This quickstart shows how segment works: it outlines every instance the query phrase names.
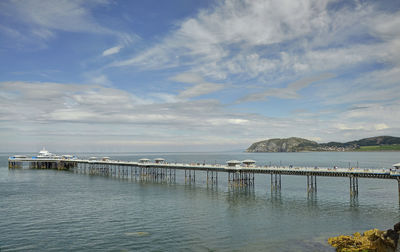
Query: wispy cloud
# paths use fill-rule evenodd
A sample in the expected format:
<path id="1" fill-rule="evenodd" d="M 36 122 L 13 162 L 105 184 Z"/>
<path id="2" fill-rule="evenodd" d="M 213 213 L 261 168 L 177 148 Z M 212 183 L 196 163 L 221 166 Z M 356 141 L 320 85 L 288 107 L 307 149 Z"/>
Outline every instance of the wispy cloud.
<path id="1" fill-rule="evenodd" d="M 124 47 L 122 46 L 116 46 L 111 48 L 110 48 L 103 51 L 102 55 L 104 56 L 108 56 L 114 54 L 119 53 L 119 51 Z"/>
<path id="2" fill-rule="evenodd" d="M 261 86 L 267 83 L 283 83 L 308 76 L 328 72 L 340 75 L 351 69 L 356 69 L 361 65 L 388 62 L 395 64 L 398 53 L 398 33 L 395 28 L 400 15 L 396 12 L 381 14 L 376 5 L 358 2 L 350 5 L 330 7 L 336 3 L 328 1 L 316 1 L 310 0 L 277 2 L 272 0 L 238 1 L 221 1 L 211 9 L 200 11 L 197 16 L 185 20 L 178 24 L 176 29 L 146 49 L 122 60 L 115 61 L 109 66 L 118 67 L 132 67 L 148 70 L 172 68 L 185 66 L 192 72 L 217 80 L 235 80 L 239 83 L 257 83 Z"/>
<path id="3" fill-rule="evenodd" d="M 227 85 L 208 82 L 205 81 L 200 75 L 193 73 L 182 73 L 170 78 L 170 80 L 184 83 L 193 84 L 195 84 L 192 86 L 187 88 L 183 91 L 179 93 L 178 98 L 190 98 L 199 96 L 215 92 L 220 90 L 226 88 Z"/>
<path id="4" fill-rule="evenodd" d="M 9 20 L 8 24 L 13 26 L 0 29 L 6 30 L 10 36 L 15 37 L 17 36 L 26 40 L 35 40 L 44 43 L 48 40 L 54 38 L 57 32 L 61 31 L 83 33 L 99 34 L 115 36 L 121 42 L 131 41 L 137 36 L 134 34 L 130 35 L 126 33 L 113 30 L 106 27 L 97 22 L 92 13 L 93 8 L 106 5 L 110 2 L 106 0 L 96 0 L 84 1 L 80 0 L 72 1 L 65 0 L 55 1 L 48 0 L 38 1 L 15 1 L 7 0 L 0 3 L 0 15 Z"/>
<path id="5" fill-rule="evenodd" d="M 301 136 L 324 141 L 343 141 L 379 134 L 399 134 L 400 106 L 397 95 L 400 91 L 400 12 L 394 8 L 382 9 L 380 4 L 369 1 L 340 2 L 328 0 L 282 0 L 234 0 L 218 1 L 181 20 L 177 20 L 161 33 L 143 25 L 139 31 L 147 30 L 143 40 L 133 33 L 137 27 L 107 15 L 120 15 L 122 7 L 117 3 L 104 0 L 18 1 L 0 1 L 0 20 L 8 20 L 0 25 L 1 39 L 9 38 L 2 48 L 14 48 L 34 41 L 44 48 L 54 46 L 47 56 L 29 58 L 26 62 L 40 62 L 39 71 L 24 68 L 25 59 L 16 53 L 16 66 L 4 75 L 14 72 L 24 81 L 0 82 L 0 126 L 8 131 L 0 132 L 0 136 L 4 143 L 12 143 L 10 135 L 31 137 L 32 141 L 44 135 L 56 140 L 57 134 L 69 134 L 74 141 L 90 140 L 97 143 L 126 146 L 205 146 L 210 147 L 220 144 L 234 148 L 232 144 L 243 147 L 254 141 L 272 137 Z M 74 44 L 75 54 L 63 50 L 69 35 L 95 42 L 89 49 L 79 43 Z M 63 69 L 64 61 L 55 66 L 48 67 L 46 61 L 39 58 L 58 59 L 56 52 L 68 52 L 60 56 L 61 60 L 74 58 L 69 65 L 74 67 Z M 53 67 L 61 70 L 56 74 L 39 75 Z M 121 25 L 116 25 L 97 18 L 102 15 Z M 280 103 L 278 111 L 272 102 Z M 263 101 L 262 106 L 251 101 Z M 11 80 L 15 80 L 17 75 L 11 74 Z"/>
<path id="6" fill-rule="evenodd" d="M 85 125 L 90 124 L 94 132 L 101 132 L 105 135 L 131 131 L 135 132 L 150 141 L 154 140 L 154 135 L 163 134 L 165 145 L 169 142 L 173 144 L 178 139 L 197 141 L 205 146 L 209 146 L 207 139 L 214 138 L 220 139 L 220 145 L 234 138 L 237 143 L 244 143 L 255 137 L 262 135 L 265 129 L 277 127 L 283 130 L 274 131 L 277 137 L 291 123 L 283 120 L 275 120 L 266 117 L 241 113 L 233 113 L 225 110 L 223 106 L 217 100 L 205 100 L 187 101 L 177 100 L 173 103 L 170 99 L 160 100 L 163 95 L 155 94 L 152 99 L 150 94 L 146 100 L 122 90 L 93 85 L 83 85 L 52 83 L 2 82 L 0 86 L 0 120 L 3 126 L 7 126 L 9 118 L 13 118 L 12 123 L 24 122 L 24 129 L 39 134 L 54 125 L 59 129 L 64 125 L 68 125 L 68 132 L 80 134 L 86 127 Z M 12 131 L 18 131 L 22 136 L 28 133 L 20 132 L 18 126 Z M 134 136 L 132 141 L 138 140 Z M 303 124 L 302 121 L 295 125 Z"/>
<path id="7" fill-rule="evenodd" d="M 268 89 L 262 92 L 253 93 L 246 96 L 237 100 L 237 103 L 257 101 L 264 100 L 268 97 L 275 97 L 285 99 L 296 99 L 300 97 L 298 91 L 307 87 L 313 83 L 331 78 L 335 77 L 335 75 L 328 73 L 320 75 L 302 79 L 298 81 L 294 82 L 290 84 L 285 88 L 274 88 Z"/>

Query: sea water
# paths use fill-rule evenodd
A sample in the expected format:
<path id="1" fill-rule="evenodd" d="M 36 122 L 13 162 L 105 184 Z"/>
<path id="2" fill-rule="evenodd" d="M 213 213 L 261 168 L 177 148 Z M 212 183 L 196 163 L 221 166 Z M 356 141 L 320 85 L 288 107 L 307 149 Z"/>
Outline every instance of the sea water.
<path id="1" fill-rule="evenodd" d="M 0 251 L 334 251 L 326 242 L 328 237 L 376 228 L 386 230 L 400 220 L 397 181 L 380 179 L 359 179 L 359 194 L 357 198 L 350 197 L 348 178 L 317 177 L 318 193 L 309 195 L 306 190 L 306 177 L 282 175 L 282 187 L 280 191 L 270 190 L 270 175 L 256 175 L 254 187 L 246 188 L 230 187 L 225 174 L 218 174 L 218 185 L 207 185 L 205 173 L 196 172 L 196 183 L 185 183 L 183 172 L 177 171 L 176 183 L 154 182 L 85 175 L 65 171 L 47 170 L 7 169 L 7 159 L 10 154 L 0 154 Z M 98 156 L 109 156 L 113 159 L 135 161 L 141 158 L 163 157 L 169 162 L 202 163 L 224 163 L 228 160 L 255 159 L 259 165 L 281 165 L 333 167 L 389 168 L 400 160 L 400 152 L 319 152 L 297 153 L 131 153 L 77 154 L 81 157 Z"/>

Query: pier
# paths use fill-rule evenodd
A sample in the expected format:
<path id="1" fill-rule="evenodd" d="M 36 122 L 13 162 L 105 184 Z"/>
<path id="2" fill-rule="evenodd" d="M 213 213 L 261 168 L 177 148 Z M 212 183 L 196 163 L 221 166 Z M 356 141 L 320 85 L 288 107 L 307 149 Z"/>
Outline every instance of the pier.
<path id="1" fill-rule="evenodd" d="M 399 199 L 400 201 L 400 164 L 396 164 L 393 169 L 342 168 L 281 166 L 256 166 L 254 160 L 245 160 L 241 162 L 236 160 L 227 161 L 227 164 L 204 164 L 194 163 L 190 164 L 180 163 L 168 163 L 162 158 L 155 159 L 153 163 L 150 159 L 141 159 L 137 162 L 133 161 L 125 161 L 111 160 L 107 157 L 99 159 L 92 158 L 86 159 L 70 158 L 73 156 L 59 157 L 54 158 L 50 156 L 43 158 L 34 157 L 30 158 L 23 156 L 13 156 L 8 159 L 8 165 L 9 169 L 23 168 L 38 169 L 52 169 L 70 171 L 83 174 L 107 176 L 122 178 L 133 178 L 143 180 L 176 182 L 176 170 L 184 171 L 185 182 L 190 183 L 196 183 L 196 175 L 206 174 L 206 184 L 218 185 L 218 173 L 227 173 L 228 185 L 238 187 L 247 187 L 254 186 L 255 180 L 255 174 L 263 174 L 270 175 L 271 191 L 281 189 L 283 175 L 289 175 L 302 176 L 306 177 L 306 189 L 307 193 L 317 193 L 317 177 L 349 177 L 349 191 L 351 196 L 358 196 L 358 180 L 362 178 L 387 179 L 397 180 L 398 184 Z"/>

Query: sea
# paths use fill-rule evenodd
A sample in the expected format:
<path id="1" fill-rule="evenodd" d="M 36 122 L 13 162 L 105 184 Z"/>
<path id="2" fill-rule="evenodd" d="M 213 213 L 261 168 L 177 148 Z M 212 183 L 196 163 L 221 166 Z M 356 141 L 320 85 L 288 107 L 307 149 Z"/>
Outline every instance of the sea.
<path id="1" fill-rule="evenodd" d="M 226 174 L 219 174 L 217 185 L 206 184 L 206 174 L 196 171 L 196 183 L 185 183 L 183 172 L 177 171 L 176 182 L 157 182 L 115 178 L 73 173 L 68 171 L 17 169 L 8 169 L 7 158 L 14 153 L 0 153 L 0 251 L 234 251 L 335 251 L 326 243 L 329 237 L 377 228 L 385 231 L 400 221 L 400 210 L 397 180 L 359 178 L 359 193 L 357 197 L 349 196 L 349 178 L 332 177 L 317 177 L 317 193 L 307 194 L 306 177 L 283 175 L 281 190 L 271 190 L 270 175 L 256 175 L 254 187 L 234 187 L 229 185 Z M 400 152 L 330 152 L 270 153 L 215 152 L 213 153 L 73 153 L 80 157 L 108 156 L 115 160 L 135 161 L 141 158 L 164 158 L 169 162 L 224 164 L 228 160 L 254 159 L 260 165 L 281 165 L 331 167 L 357 167 L 373 169 L 388 168 L 400 161 Z"/>

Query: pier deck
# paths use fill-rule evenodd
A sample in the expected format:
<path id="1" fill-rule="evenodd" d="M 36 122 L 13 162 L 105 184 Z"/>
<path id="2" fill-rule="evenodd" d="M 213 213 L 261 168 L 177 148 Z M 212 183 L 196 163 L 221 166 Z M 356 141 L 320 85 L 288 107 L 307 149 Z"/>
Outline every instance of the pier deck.
<path id="1" fill-rule="evenodd" d="M 59 159 L 33 159 L 27 158 L 21 159 L 15 158 L 17 159 L 9 159 L 9 163 L 48 163 L 65 164 L 61 167 L 75 167 L 80 164 L 101 165 L 110 165 L 127 166 L 147 168 L 161 168 L 187 170 L 205 171 L 228 172 L 240 172 L 260 174 L 272 174 L 309 176 L 311 175 L 315 176 L 348 177 L 355 176 L 361 178 L 397 179 L 400 179 L 400 172 L 394 172 L 387 169 L 376 169 L 354 168 L 338 168 L 316 167 L 281 166 L 240 166 L 234 167 L 226 165 L 216 164 L 203 164 L 167 163 L 152 163 L 150 162 L 144 163 L 129 161 L 107 160 L 109 161 L 78 159 L 67 160 Z M 57 169 L 60 167 L 55 167 L 53 168 Z"/>
<path id="2" fill-rule="evenodd" d="M 52 169 L 76 171 L 89 174 L 98 175 L 130 177 L 142 177 L 158 179 L 167 179 L 171 181 L 175 180 L 176 170 L 185 170 L 185 181 L 194 182 L 196 177 L 196 171 L 204 171 L 207 175 L 207 183 L 218 183 L 218 173 L 228 173 L 228 183 L 243 186 L 249 186 L 254 185 L 254 174 L 271 174 L 271 189 L 281 189 L 281 175 L 288 175 L 307 176 L 307 192 L 317 192 L 317 176 L 334 177 L 350 177 L 350 195 L 358 195 L 358 178 L 393 179 L 398 180 L 399 199 L 400 201 L 400 172 L 396 170 L 384 169 L 344 168 L 281 166 L 271 166 L 241 165 L 201 164 L 196 163 L 188 164 L 183 163 L 149 162 L 141 162 L 110 160 L 103 160 L 46 158 L 42 159 L 36 158 L 28 158 L 10 157 L 8 161 L 10 169 L 15 168 L 21 168 L 25 166 L 35 169 Z"/>

